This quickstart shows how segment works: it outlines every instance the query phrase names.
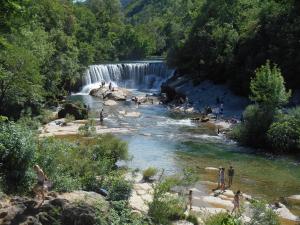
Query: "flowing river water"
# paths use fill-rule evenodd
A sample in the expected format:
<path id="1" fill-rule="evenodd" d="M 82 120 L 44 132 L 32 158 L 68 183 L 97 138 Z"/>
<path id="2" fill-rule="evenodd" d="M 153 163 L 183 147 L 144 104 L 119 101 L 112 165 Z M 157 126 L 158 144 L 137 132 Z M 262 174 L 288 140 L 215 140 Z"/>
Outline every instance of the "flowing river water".
<path id="1" fill-rule="evenodd" d="M 100 110 L 103 106 L 106 115 L 104 122 L 104 126 L 119 128 L 130 128 L 133 132 L 117 135 L 128 143 L 129 151 L 133 158 L 127 164 L 129 167 L 143 169 L 152 166 L 165 170 L 167 174 L 176 174 L 184 168 L 193 168 L 199 173 L 201 180 L 214 182 L 218 181 L 216 172 L 209 172 L 204 168 L 222 166 L 227 168 L 231 165 L 235 168 L 236 174 L 232 188 L 234 191 L 239 190 L 258 198 L 263 198 L 270 202 L 274 202 L 281 197 L 286 197 L 293 195 L 300 194 L 300 163 L 296 158 L 284 156 L 275 156 L 263 154 L 257 154 L 251 149 L 238 146 L 236 143 L 216 134 L 215 130 L 204 124 L 193 123 L 189 119 L 183 118 L 178 118 L 168 111 L 167 107 L 163 105 L 142 105 L 138 107 L 129 100 L 123 102 L 115 106 L 105 107 L 102 101 L 97 98 L 87 95 L 74 95 L 70 99 L 82 101 L 90 107 L 92 116 L 97 117 Z M 139 117 L 127 117 L 119 113 L 122 111 L 132 112 L 132 111 L 141 113 Z M 296 215 L 300 215 L 300 205 L 287 205 Z M 132 90 L 133 95 L 145 96 L 145 92 Z M 213 188 L 211 185 L 206 188 Z"/>

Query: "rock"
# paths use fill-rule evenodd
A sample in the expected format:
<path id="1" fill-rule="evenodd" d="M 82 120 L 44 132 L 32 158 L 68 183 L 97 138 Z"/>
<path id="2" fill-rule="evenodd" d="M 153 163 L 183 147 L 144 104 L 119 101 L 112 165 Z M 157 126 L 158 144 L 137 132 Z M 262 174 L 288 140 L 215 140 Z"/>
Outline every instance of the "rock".
<path id="1" fill-rule="evenodd" d="M 62 224 L 65 225 L 74 225 L 81 224 L 88 225 L 92 225 L 96 224 L 96 219 L 95 221 L 96 214 L 95 216 L 95 211 L 92 207 L 82 204 L 80 205 L 74 205 L 64 209 L 62 213 Z"/>
<path id="2" fill-rule="evenodd" d="M 143 213 L 147 213 L 149 209 L 148 206 L 144 200 L 134 191 L 133 191 L 129 200 L 129 204 L 132 209 L 139 211 Z"/>
<path id="3" fill-rule="evenodd" d="M 87 119 L 88 115 L 88 110 L 85 106 L 80 103 L 72 103 L 68 102 L 64 104 L 62 108 L 58 113 L 58 118 L 65 118 L 67 114 L 74 116 L 74 117 L 76 120 Z"/>
<path id="4" fill-rule="evenodd" d="M 179 220 L 181 221 L 176 221 L 171 224 L 173 225 L 192 225 L 194 224 L 190 222 L 185 220 Z"/>
<path id="5" fill-rule="evenodd" d="M 214 167 L 206 167 L 205 170 L 210 171 L 219 171 L 219 169 Z"/>
<path id="6" fill-rule="evenodd" d="M 128 112 L 124 115 L 127 117 L 138 117 L 142 114 L 139 112 Z"/>
<path id="7" fill-rule="evenodd" d="M 108 100 L 104 102 L 104 105 L 107 106 L 113 106 L 117 105 L 117 102 L 113 100 Z"/>
<path id="8" fill-rule="evenodd" d="M 300 204 L 300 195 L 294 195 L 287 197 L 286 200 L 293 203 Z"/>
<path id="9" fill-rule="evenodd" d="M 99 194 L 94 192 L 80 191 L 76 191 L 69 193 L 65 193 L 58 196 L 59 199 L 62 199 L 62 202 L 58 204 L 64 204 L 63 201 L 67 201 L 66 200 L 71 203 L 83 202 L 87 205 L 92 206 L 100 204 L 104 206 L 102 207 L 107 209 L 108 205 L 103 196 Z M 58 201 L 57 199 L 55 203 L 59 202 Z"/>
<path id="10" fill-rule="evenodd" d="M 231 210 L 233 208 L 233 204 L 232 202 L 227 200 L 223 200 L 220 198 L 219 198 L 212 196 L 204 196 L 202 200 L 203 200 L 203 202 L 207 203 L 219 208 L 223 208 Z"/>
<path id="11" fill-rule="evenodd" d="M 205 215 L 212 215 L 217 214 L 222 212 L 226 212 L 226 209 L 221 208 L 205 207 L 199 207 L 193 206 L 191 211 L 195 213 L 199 213 Z"/>
<path id="12" fill-rule="evenodd" d="M 125 101 L 129 92 L 127 89 L 121 88 L 115 88 L 114 91 L 109 90 L 109 88 L 107 87 L 99 87 L 101 88 L 91 90 L 89 94 L 95 97 L 99 97 L 103 99 L 107 99 L 117 101 Z"/>
<path id="13" fill-rule="evenodd" d="M 109 99 L 117 101 L 125 101 L 127 96 L 122 92 L 120 91 L 116 91 L 112 92 L 108 92 L 104 97 L 104 99 Z"/>
<path id="14" fill-rule="evenodd" d="M 277 208 L 273 209 L 278 215 L 280 218 L 291 221 L 299 222 L 300 220 L 300 218 L 297 216 L 296 216 L 292 213 L 290 211 L 286 206 L 280 203 L 279 204 L 280 208 Z"/>

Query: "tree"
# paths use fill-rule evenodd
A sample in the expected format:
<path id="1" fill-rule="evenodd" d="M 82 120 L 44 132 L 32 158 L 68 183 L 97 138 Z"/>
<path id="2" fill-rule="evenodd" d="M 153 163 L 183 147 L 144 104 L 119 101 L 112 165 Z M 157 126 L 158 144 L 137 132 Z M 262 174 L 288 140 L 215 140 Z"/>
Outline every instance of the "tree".
<path id="1" fill-rule="evenodd" d="M 272 66 L 268 60 L 266 64 L 267 65 L 263 65 L 255 71 L 256 77 L 251 80 L 250 87 L 251 92 L 250 99 L 256 103 L 262 108 L 277 109 L 288 103 L 288 99 L 289 99 L 291 95 L 291 91 L 286 91 L 284 79 L 279 68 L 278 69 L 277 65 Z"/>

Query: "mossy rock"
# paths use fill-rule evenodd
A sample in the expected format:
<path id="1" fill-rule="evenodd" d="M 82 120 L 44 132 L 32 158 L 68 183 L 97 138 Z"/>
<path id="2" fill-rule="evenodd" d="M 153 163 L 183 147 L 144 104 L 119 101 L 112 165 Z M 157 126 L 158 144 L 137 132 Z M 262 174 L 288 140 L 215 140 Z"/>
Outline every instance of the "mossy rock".
<path id="1" fill-rule="evenodd" d="M 67 114 L 74 116 L 75 119 L 78 120 L 87 119 L 88 117 L 88 110 L 83 104 L 79 103 L 74 103 L 66 102 L 63 107 L 58 113 L 58 118 L 65 118 Z"/>

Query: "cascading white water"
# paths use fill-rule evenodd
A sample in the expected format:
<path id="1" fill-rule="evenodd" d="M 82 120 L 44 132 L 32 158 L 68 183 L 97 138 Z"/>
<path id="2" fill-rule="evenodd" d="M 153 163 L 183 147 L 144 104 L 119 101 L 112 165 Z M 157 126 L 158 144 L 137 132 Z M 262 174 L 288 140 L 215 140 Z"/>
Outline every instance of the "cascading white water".
<path id="1" fill-rule="evenodd" d="M 161 62 L 142 62 L 138 63 L 130 63 L 108 64 L 93 65 L 88 68 L 83 79 L 83 87 L 80 94 L 89 94 L 90 91 L 95 88 L 98 88 L 102 81 L 106 82 L 107 86 L 110 82 L 114 86 L 124 87 L 130 89 L 144 89 L 151 90 L 155 89 L 158 90 L 163 82 L 167 79 L 173 74 L 173 70 L 168 68 L 165 63 Z"/>

